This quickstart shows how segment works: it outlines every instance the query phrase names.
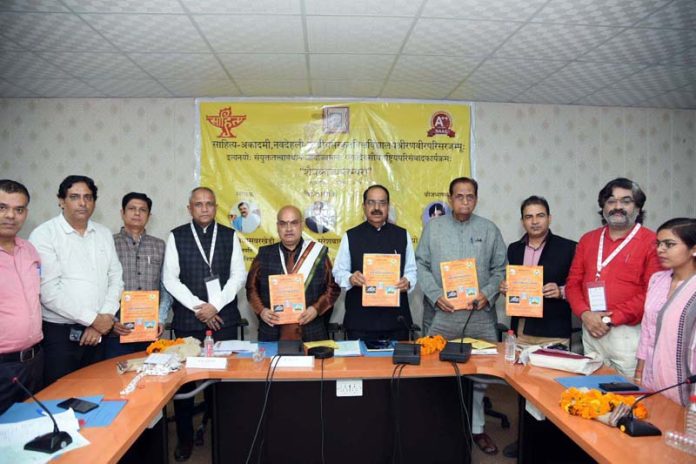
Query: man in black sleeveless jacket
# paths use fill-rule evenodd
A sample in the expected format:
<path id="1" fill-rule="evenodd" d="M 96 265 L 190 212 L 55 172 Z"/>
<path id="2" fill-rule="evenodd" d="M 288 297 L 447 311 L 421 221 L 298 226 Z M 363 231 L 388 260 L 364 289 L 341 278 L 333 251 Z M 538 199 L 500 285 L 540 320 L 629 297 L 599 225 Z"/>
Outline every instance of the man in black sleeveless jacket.
<path id="1" fill-rule="evenodd" d="M 174 298 L 172 326 L 178 338 L 194 337 L 202 341 L 207 330 L 212 330 L 215 341 L 234 339 L 237 337 L 235 323 L 241 321 L 236 296 L 245 281 L 246 275 L 241 246 L 234 230 L 215 222 L 217 204 L 214 192 L 206 187 L 198 187 L 191 192 L 188 209 L 193 221 L 173 229 L 168 238 L 163 269 L 163 284 Z M 186 461 L 191 456 L 193 440 L 193 398 L 174 402 L 178 440 L 175 456 L 176 461 Z M 195 387 L 191 382 L 181 388 L 179 392 L 189 392 Z"/>
<path id="2" fill-rule="evenodd" d="M 343 323 L 349 339 L 376 340 L 381 339 L 404 340 L 409 338 L 408 329 L 412 324 L 412 320 L 407 293 L 416 286 L 416 267 L 414 251 L 410 235 L 406 230 L 387 221 L 389 209 L 389 191 L 382 185 L 372 185 L 363 192 L 363 210 L 367 220 L 346 232 L 342 239 L 337 255 L 333 274 L 336 281 L 342 288 L 347 290 L 345 301 L 345 315 Z M 363 271 L 363 255 L 367 253 L 400 255 L 400 278 L 395 288 L 400 292 L 399 307 L 364 307 L 362 300 L 362 288 L 366 283 Z M 403 320 L 399 320 L 399 316 L 403 316 Z"/>

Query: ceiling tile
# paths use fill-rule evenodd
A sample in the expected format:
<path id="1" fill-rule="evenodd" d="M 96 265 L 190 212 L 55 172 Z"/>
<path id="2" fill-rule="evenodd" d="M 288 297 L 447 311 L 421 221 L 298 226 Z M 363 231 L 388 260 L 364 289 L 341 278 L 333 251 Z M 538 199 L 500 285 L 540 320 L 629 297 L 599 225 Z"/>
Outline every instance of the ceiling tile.
<path id="1" fill-rule="evenodd" d="M 161 79 L 160 82 L 164 86 L 177 97 L 235 97 L 241 95 L 236 86 L 229 80 L 202 80 L 180 79 Z"/>
<path id="2" fill-rule="evenodd" d="M 379 80 L 383 81 L 387 76 L 395 59 L 396 55 L 363 55 L 341 54 L 310 54 L 310 70 L 312 79 L 346 79 Z"/>
<path id="3" fill-rule="evenodd" d="M 644 106 L 640 103 L 645 100 L 645 93 L 631 89 L 602 89 L 593 94 L 589 95 L 578 100 L 576 103 L 584 105 L 607 106 Z"/>
<path id="4" fill-rule="evenodd" d="M 114 51 L 113 47 L 102 37 L 75 15 L 56 13 L 0 13 L 0 30 L 3 36 L 12 40 L 21 46 L 34 51 Z"/>
<path id="5" fill-rule="evenodd" d="M 489 83 L 499 85 L 507 85 L 527 87 L 536 83 L 567 64 L 567 61 L 513 60 L 515 59 L 503 59 L 493 58 L 485 61 L 479 66 L 467 80 L 468 83 L 483 85 Z"/>
<path id="6" fill-rule="evenodd" d="M 89 84 L 103 92 L 106 96 L 113 97 L 172 97 L 171 93 L 169 92 L 156 81 L 151 79 L 143 80 L 126 79 L 118 80 L 111 80 L 107 79 L 103 80 L 92 79 L 87 81 Z"/>
<path id="7" fill-rule="evenodd" d="M 27 78 L 38 79 L 45 78 L 49 79 L 60 78 L 70 78 L 71 76 L 55 66 L 49 63 L 35 54 L 28 52 L 0 52 L 0 77 L 13 78 Z"/>
<path id="8" fill-rule="evenodd" d="M 307 69 L 306 58 L 304 54 L 219 54 L 218 56 L 229 73 L 235 79 L 307 79 Z"/>
<path id="9" fill-rule="evenodd" d="M 67 8 L 55 0 L 34 0 L 30 1 L 24 0 L 3 0 L 0 4 L 0 11 L 32 12 L 70 12 Z"/>
<path id="10" fill-rule="evenodd" d="M 0 79 L 0 98 L 27 98 L 36 97 L 39 96 L 35 93 L 15 85 L 7 81 Z"/>
<path id="11" fill-rule="evenodd" d="M 114 53 L 61 52 L 43 52 L 38 54 L 48 61 L 75 76 L 89 79 L 94 78 L 98 79 L 102 78 L 121 78 L 144 79 L 149 77 L 125 55 Z"/>
<path id="12" fill-rule="evenodd" d="M 309 96 L 309 90 L 307 80 L 261 80 L 257 79 L 251 80 L 245 80 L 241 79 L 235 81 L 241 89 L 243 96 L 256 96 L 260 97 L 269 96 L 287 97 L 298 96 Z"/>
<path id="13" fill-rule="evenodd" d="M 192 13 L 197 14 L 212 14 L 216 13 L 227 14 L 265 14 L 269 15 L 282 14 L 301 14 L 300 0 L 235 0 L 233 3 L 228 0 L 180 0 L 186 9 Z"/>
<path id="14" fill-rule="evenodd" d="M 659 63 L 663 64 L 686 65 L 696 65 L 696 46 L 695 46 L 673 55 Z"/>
<path id="15" fill-rule="evenodd" d="M 380 97 L 387 98 L 420 99 L 435 99 L 439 100 L 443 99 L 452 92 L 456 83 L 449 81 L 423 81 L 415 80 L 413 81 L 390 81 L 386 84 Z"/>
<path id="16" fill-rule="evenodd" d="M 413 0 L 382 0 L 378 1 L 368 0 L 305 0 L 305 9 L 307 15 L 344 15 L 363 16 L 367 15 L 372 16 L 414 16 L 417 12 L 421 3 Z"/>
<path id="17" fill-rule="evenodd" d="M 214 55 L 210 53 L 204 54 L 158 53 L 150 53 L 146 54 L 136 53 L 128 54 L 133 60 L 137 64 L 154 78 L 159 79 L 167 78 L 174 79 L 192 79 L 213 80 L 228 79 L 227 75 L 222 67 Z"/>
<path id="18" fill-rule="evenodd" d="M 81 16 L 91 25 L 122 51 L 133 52 L 207 52 L 209 49 L 187 16 L 181 15 L 114 14 L 85 14 Z"/>
<path id="19" fill-rule="evenodd" d="M 597 89 L 609 85 L 638 72 L 644 67 L 640 65 L 601 63 L 579 62 L 574 62 L 548 77 L 543 81 L 543 85 L 558 86 L 568 85 L 583 88 L 588 88 Z"/>
<path id="20" fill-rule="evenodd" d="M 110 0 L 62 0 L 65 5 L 69 7 L 72 11 L 79 13 L 183 13 L 184 11 L 181 7 L 178 2 L 170 0 L 120 0 L 116 1 Z"/>
<path id="21" fill-rule="evenodd" d="M 514 101 L 519 102 L 530 102 L 550 104 L 569 104 L 588 94 L 592 93 L 594 89 L 590 88 L 580 88 L 569 85 L 560 87 L 547 85 L 541 83 L 532 87 L 516 97 Z"/>
<path id="22" fill-rule="evenodd" d="M 367 53 L 390 54 L 397 53 L 401 47 L 412 23 L 412 19 L 398 18 L 364 17 L 333 17 L 311 16 L 307 18 L 307 31 L 309 47 L 309 51 L 313 53 Z"/>
<path id="23" fill-rule="evenodd" d="M 449 98 L 462 100 L 503 102 L 510 101 L 518 94 L 522 92 L 526 87 L 522 85 L 508 84 L 504 85 L 486 84 L 470 83 L 468 80 L 450 94 Z"/>
<path id="24" fill-rule="evenodd" d="M 696 30 L 696 2 L 692 0 L 677 0 L 635 25 L 638 27 L 663 28 L 682 29 Z"/>
<path id="25" fill-rule="evenodd" d="M 404 53 L 427 55 L 462 55 L 482 57 L 488 55 L 496 49 L 520 24 L 508 22 L 431 19 L 420 19 L 416 24 L 413 31 L 404 48 Z"/>
<path id="26" fill-rule="evenodd" d="M 425 56 L 403 55 L 399 57 L 390 77 L 390 81 L 411 80 L 440 81 L 452 81 L 453 87 L 464 79 L 476 66 L 480 61 L 479 59 L 450 56 Z"/>
<path id="27" fill-rule="evenodd" d="M 551 0 L 533 19 L 533 21 L 562 24 L 621 26 L 630 26 L 667 4 L 670 0 Z"/>
<path id="28" fill-rule="evenodd" d="M 631 63 L 656 63 L 668 59 L 673 55 L 683 52 L 687 48 L 696 46 L 696 32 L 683 30 L 653 29 L 628 29 L 608 41 L 582 57 L 582 60 Z"/>
<path id="29" fill-rule="evenodd" d="M 77 79 L 23 79 L 22 86 L 42 97 L 90 97 L 94 98 L 107 96 L 106 94 Z"/>
<path id="30" fill-rule="evenodd" d="M 696 66 L 664 66 L 660 65 L 646 68 L 624 79 L 614 83 L 611 87 L 616 88 L 628 88 L 646 92 L 653 91 L 667 91 L 674 90 L 694 82 L 696 82 Z"/>
<path id="31" fill-rule="evenodd" d="M 426 2 L 420 17 L 456 18 L 469 19 L 498 20 L 501 21 L 526 21 L 548 0 L 430 0 Z"/>
<path id="32" fill-rule="evenodd" d="M 649 106 L 669 108 L 696 109 L 696 85 L 692 85 L 687 87 L 656 96 L 648 99 L 643 102 L 643 106 Z"/>
<path id="33" fill-rule="evenodd" d="M 312 91 L 312 95 L 318 97 L 377 97 L 379 94 L 384 84 L 383 81 L 367 80 L 359 80 L 352 79 L 348 80 L 311 80 Z"/>
<path id="34" fill-rule="evenodd" d="M 302 19 L 298 16 L 229 15 L 195 15 L 194 20 L 216 53 L 236 53 L 240 52 L 251 53 L 269 52 L 274 53 L 304 53 L 305 49 L 303 37 Z"/>
<path id="35" fill-rule="evenodd" d="M 513 35 L 496 53 L 496 57 L 518 58 L 522 57 L 553 60 L 566 59 L 574 59 L 590 50 L 603 42 L 619 31 L 619 29 L 603 27 L 563 25 L 547 25 L 534 23 L 526 25 Z"/>

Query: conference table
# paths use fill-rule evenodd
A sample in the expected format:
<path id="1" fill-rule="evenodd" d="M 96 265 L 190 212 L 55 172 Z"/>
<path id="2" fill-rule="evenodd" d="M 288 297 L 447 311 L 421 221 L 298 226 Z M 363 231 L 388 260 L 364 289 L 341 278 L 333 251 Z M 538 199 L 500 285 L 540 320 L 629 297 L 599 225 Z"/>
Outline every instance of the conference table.
<path id="1" fill-rule="evenodd" d="M 92 444 L 62 455 L 56 462 L 105 463 L 118 462 L 143 432 L 161 413 L 181 385 L 191 381 L 221 380 L 212 387 L 228 384 L 241 386 L 254 385 L 262 389 L 267 376 L 270 360 L 259 361 L 233 356 L 229 357 L 226 370 L 214 370 L 186 368 L 165 376 L 148 376 L 142 379 L 137 389 L 128 396 L 121 397 L 120 393 L 134 377 L 135 373 L 118 374 L 115 365 L 127 356 L 104 361 L 82 369 L 60 379 L 37 395 L 42 400 L 103 394 L 105 399 L 127 399 L 127 404 L 109 427 L 84 428 L 80 431 Z M 521 407 L 528 401 L 558 429 L 580 447 L 593 460 L 604 463 L 675 463 L 696 462 L 695 458 L 664 444 L 662 437 L 631 437 L 598 422 L 568 415 L 558 404 L 564 387 L 553 379 L 573 374 L 544 368 L 505 363 L 500 345 L 498 355 L 474 355 L 467 364 L 458 364 L 462 376 L 483 375 L 505 380 L 519 395 Z M 335 380 L 343 379 L 362 379 L 366 387 L 371 382 L 388 382 L 392 377 L 394 367 L 389 357 L 334 357 L 323 361 L 323 386 L 327 395 L 336 396 Z M 405 385 L 408 380 L 457 383 L 451 363 L 439 361 L 438 355 L 424 355 L 419 366 L 405 366 L 400 377 Z M 665 432 L 669 430 L 683 430 L 684 409 L 660 394 L 644 400 L 649 412 L 648 420 Z M 320 360 L 315 360 L 313 368 L 277 368 L 274 374 L 274 386 L 287 382 L 301 384 L 317 383 L 322 375 Z M 223 440 L 234 435 L 213 417 L 214 434 Z M 528 437 L 523 437 L 522 450 L 531 446 L 544 446 L 543 437 L 536 437 L 536 445 L 526 445 Z M 261 409 L 260 399 L 252 404 L 254 412 Z M 258 414 L 245 420 L 255 426 Z M 454 403 L 450 409 L 455 410 L 459 407 L 455 396 Z M 597 374 L 614 372 L 602 368 Z M 295 404 L 299 415 L 303 405 Z M 430 398 L 426 397 L 420 400 L 427 405 Z M 384 447 L 392 448 L 392 443 L 384 443 Z M 251 444 L 243 443 L 246 450 Z M 518 460 L 524 463 L 524 455 Z M 456 422 L 451 428 L 458 429 Z M 467 394 L 470 403 L 470 390 Z"/>

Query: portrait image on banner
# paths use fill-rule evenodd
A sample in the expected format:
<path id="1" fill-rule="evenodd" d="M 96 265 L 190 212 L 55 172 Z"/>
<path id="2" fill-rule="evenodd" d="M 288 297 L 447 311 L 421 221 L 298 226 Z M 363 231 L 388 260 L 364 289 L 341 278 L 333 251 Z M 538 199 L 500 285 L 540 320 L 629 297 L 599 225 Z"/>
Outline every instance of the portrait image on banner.
<path id="1" fill-rule="evenodd" d="M 342 235 L 348 229 L 363 221 L 362 192 L 372 184 L 382 184 L 391 190 L 389 221 L 408 229 L 416 243 L 423 225 L 432 218 L 449 213 L 447 198 L 448 182 L 454 177 L 471 175 L 470 144 L 471 110 L 469 105 L 449 102 L 351 101 L 286 101 L 212 100 L 198 99 L 197 103 L 199 134 L 197 141 L 200 157 L 200 184 L 211 188 L 217 193 L 218 221 L 239 231 L 247 267 L 260 247 L 277 241 L 276 214 L 281 207 L 288 204 L 296 205 L 304 215 L 304 235 L 325 244 L 334 258 Z"/>

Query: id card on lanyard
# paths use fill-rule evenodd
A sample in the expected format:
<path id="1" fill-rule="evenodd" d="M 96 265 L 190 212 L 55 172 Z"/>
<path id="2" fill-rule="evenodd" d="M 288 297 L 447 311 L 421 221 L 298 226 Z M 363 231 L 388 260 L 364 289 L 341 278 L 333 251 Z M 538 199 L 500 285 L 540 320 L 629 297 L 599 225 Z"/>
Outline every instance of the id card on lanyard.
<path id="1" fill-rule="evenodd" d="M 605 284 L 601 279 L 601 272 L 628 244 L 635 236 L 642 225 L 638 222 L 626 238 L 606 259 L 602 260 L 603 254 L 605 235 L 607 231 L 606 227 L 602 230 L 597 255 L 595 281 L 586 283 L 588 295 L 588 300 L 591 311 L 607 311 Z"/>
<path id="2" fill-rule="evenodd" d="M 212 266 L 214 255 L 217 236 L 217 223 L 214 223 L 212 239 L 210 251 L 210 257 L 206 256 L 199 238 L 195 230 L 193 223 L 191 223 L 191 230 L 195 241 L 202 258 L 208 267 L 209 271 L 209 275 L 204 280 L 208 296 L 208 304 L 212 301 L 219 301 L 222 293 L 219 276 L 218 276 L 213 273 Z"/>

